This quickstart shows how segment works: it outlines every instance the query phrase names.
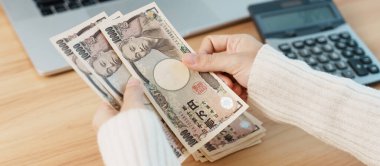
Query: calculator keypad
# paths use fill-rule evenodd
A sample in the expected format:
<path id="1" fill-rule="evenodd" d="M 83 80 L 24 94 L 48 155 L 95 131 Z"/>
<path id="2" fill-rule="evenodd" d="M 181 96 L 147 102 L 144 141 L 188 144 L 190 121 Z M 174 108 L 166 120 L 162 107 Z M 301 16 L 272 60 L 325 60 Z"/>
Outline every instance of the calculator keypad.
<path id="1" fill-rule="evenodd" d="M 366 75 L 379 73 L 379 67 L 372 62 L 371 58 L 367 56 L 364 50 L 358 46 L 357 42 L 351 37 L 350 33 L 346 32 L 336 33 L 325 36 L 321 36 L 314 38 L 310 38 L 303 40 L 299 40 L 289 43 L 284 43 L 279 45 L 278 47 L 288 58 L 295 59 L 299 59 L 305 61 L 308 65 L 317 70 L 324 71 L 336 75 L 342 76 L 348 78 L 352 78 L 366 76 Z"/>

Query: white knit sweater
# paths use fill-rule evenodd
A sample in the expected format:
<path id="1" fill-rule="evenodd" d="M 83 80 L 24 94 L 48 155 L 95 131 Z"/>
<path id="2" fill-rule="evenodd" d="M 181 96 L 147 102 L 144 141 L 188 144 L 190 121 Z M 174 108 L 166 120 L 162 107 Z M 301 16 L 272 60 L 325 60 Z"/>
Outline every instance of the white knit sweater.
<path id="1" fill-rule="evenodd" d="M 248 84 L 248 92 L 253 105 L 258 108 L 270 118 L 297 126 L 319 139 L 351 154 L 367 165 L 380 165 L 380 92 L 376 90 L 360 85 L 348 79 L 340 78 L 312 70 L 304 62 L 288 59 L 269 46 L 265 44 L 259 51 L 255 59 L 251 72 Z M 129 110 L 118 115 L 107 122 L 101 127 L 98 133 L 98 142 L 103 159 L 106 165 L 113 166 L 158 165 L 163 166 L 180 165 L 166 140 L 157 118 L 150 110 Z"/>

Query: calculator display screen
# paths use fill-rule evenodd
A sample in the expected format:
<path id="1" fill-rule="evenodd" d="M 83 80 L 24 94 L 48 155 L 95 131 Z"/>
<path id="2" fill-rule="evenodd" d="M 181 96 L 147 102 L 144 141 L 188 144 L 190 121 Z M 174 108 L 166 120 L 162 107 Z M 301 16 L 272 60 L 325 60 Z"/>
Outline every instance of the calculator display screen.
<path id="1" fill-rule="evenodd" d="M 331 20 L 336 18 L 336 16 L 332 10 L 329 6 L 321 6 L 317 8 L 312 8 L 306 9 L 287 12 L 283 12 L 274 14 L 263 15 L 261 22 L 262 29 L 267 32 L 274 32 L 281 31 L 289 29 L 293 29 L 299 27 L 304 27 L 310 25 L 314 25 L 322 22 L 327 20 Z"/>

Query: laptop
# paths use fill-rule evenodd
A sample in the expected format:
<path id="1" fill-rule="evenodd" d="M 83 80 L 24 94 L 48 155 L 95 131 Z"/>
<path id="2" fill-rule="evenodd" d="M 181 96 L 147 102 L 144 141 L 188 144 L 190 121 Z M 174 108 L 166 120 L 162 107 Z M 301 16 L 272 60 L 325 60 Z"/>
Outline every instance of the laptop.
<path id="1" fill-rule="evenodd" d="M 154 0 L 0 0 L 1 4 L 38 73 L 43 76 L 47 76 L 55 74 L 71 69 L 70 67 L 49 42 L 49 38 L 74 26 L 103 11 L 109 14 L 119 11 L 123 13 L 127 13 L 145 5 Z M 156 0 L 156 2 L 181 35 L 185 37 L 199 33 L 244 19 L 249 17 L 248 11 L 246 10 L 249 5 L 270 0 L 241 0 L 237 1 L 225 0 L 199 0 L 195 1 L 189 0 Z"/>

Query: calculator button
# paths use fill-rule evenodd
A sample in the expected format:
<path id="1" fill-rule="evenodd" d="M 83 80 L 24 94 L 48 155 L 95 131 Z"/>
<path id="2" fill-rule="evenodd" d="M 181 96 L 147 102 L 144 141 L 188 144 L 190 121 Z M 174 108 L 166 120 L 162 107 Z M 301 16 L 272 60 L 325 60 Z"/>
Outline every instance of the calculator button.
<path id="1" fill-rule="evenodd" d="M 346 50 L 342 52 L 342 55 L 347 58 L 349 58 L 353 57 L 353 55 L 352 51 Z"/>
<path id="2" fill-rule="evenodd" d="M 285 53 L 286 56 L 291 59 L 297 59 L 297 55 L 295 53 L 291 52 L 287 53 Z"/>
<path id="3" fill-rule="evenodd" d="M 357 48 L 352 52 L 356 55 L 360 55 L 361 56 L 365 54 L 363 50 L 364 49 L 358 48 Z"/>
<path id="4" fill-rule="evenodd" d="M 334 65 L 330 64 L 327 64 L 323 66 L 324 70 L 328 72 L 334 72 L 336 69 Z"/>
<path id="5" fill-rule="evenodd" d="M 305 57 L 309 57 L 311 55 L 309 51 L 306 49 L 302 49 L 304 50 L 301 50 L 298 52 L 300 56 Z"/>
<path id="6" fill-rule="evenodd" d="M 56 12 L 58 13 L 63 12 L 67 10 L 65 6 L 63 5 L 65 4 L 60 4 L 55 6 L 54 7 Z"/>
<path id="7" fill-rule="evenodd" d="M 339 61 L 335 63 L 335 65 L 338 69 L 343 70 L 341 69 L 346 69 L 348 67 L 346 63 L 343 61 Z"/>
<path id="8" fill-rule="evenodd" d="M 305 40 L 305 45 L 310 46 L 314 46 L 315 45 L 315 41 L 312 39 L 309 39 Z"/>
<path id="9" fill-rule="evenodd" d="M 364 64 L 371 64 L 372 62 L 372 60 L 368 57 L 363 57 L 359 60 Z"/>
<path id="10" fill-rule="evenodd" d="M 318 37 L 316 40 L 318 43 L 323 44 L 327 43 L 327 39 L 325 37 L 321 36 L 322 37 Z"/>
<path id="11" fill-rule="evenodd" d="M 336 48 L 340 49 L 344 49 L 348 46 L 343 42 L 337 42 L 335 45 Z"/>
<path id="12" fill-rule="evenodd" d="M 325 63 L 329 61 L 328 57 L 324 55 L 322 55 L 318 57 L 318 61 L 322 63 Z"/>
<path id="13" fill-rule="evenodd" d="M 295 31 L 291 30 L 290 31 L 286 31 L 285 34 L 286 37 L 293 37 L 297 36 L 297 33 Z"/>
<path id="14" fill-rule="evenodd" d="M 345 43 L 345 44 L 350 40 L 340 38 L 338 41 L 338 42 Z"/>
<path id="15" fill-rule="evenodd" d="M 330 45 L 325 45 L 321 48 L 326 52 L 331 52 L 335 49 Z"/>
<path id="16" fill-rule="evenodd" d="M 357 59 L 352 59 L 348 60 L 348 62 L 351 67 L 352 68 L 353 68 L 356 74 L 360 76 L 364 76 L 368 74 L 368 71 L 365 69 L 363 64 L 361 64 L 361 62 Z"/>
<path id="17" fill-rule="evenodd" d="M 284 52 L 290 52 L 291 50 L 291 48 L 289 44 L 281 44 L 280 46 L 279 44 L 279 49 Z"/>
<path id="18" fill-rule="evenodd" d="M 336 34 L 332 34 L 331 36 L 330 34 L 328 38 L 332 41 L 334 42 L 339 40 L 340 37 Z"/>
<path id="19" fill-rule="evenodd" d="M 344 77 L 349 78 L 354 78 L 355 77 L 353 72 L 349 71 L 344 71 L 340 74 Z"/>
<path id="20" fill-rule="evenodd" d="M 346 47 L 345 51 L 346 50 L 351 51 L 354 51 L 355 47 Z"/>
<path id="21" fill-rule="evenodd" d="M 312 68 L 316 69 L 314 70 L 320 71 L 324 71 L 321 67 L 317 66 L 316 66 Z"/>
<path id="22" fill-rule="evenodd" d="M 45 16 L 48 15 L 53 14 L 53 10 L 49 7 L 40 7 L 41 14 Z"/>
<path id="23" fill-rule="evenodd" d="M 349 33 L 348 32 L 344 32 L 339 35 L 339 36 L 344 39 L 350 39 L 351 37 Z"/>
<path id="24" fill-rule="evenodd" d="M 322 50 L 318 47 L 313 47 L 311 50 L 312 53 L 318 55 L 322 53 Z"/>
<path id="25" fill-rule="evenodd" d="M 75 1 L 71 2 L 69 0 L 68 6 L 70 9 L 74 9 L 79 8 L 81 7 L 78 2 Z"/>
<path id="26" fill-rule="evenodd" d="M 83 6 L 87 6 L 97 3 L 93 0 L 82 0 L 82 4 Z"/>
<path id="27" fill-rule="evenodd" d="M 311 57 L 312 58 L 306 59 L 306 63 L 311 66 L 313 66 L 318 64 L 317 60 L 315 58 Z"/>
<path id="28" fill-rule="evenodd" d="M 372 73 L 378 73 L 379 72 L 379 68 L 375 65 L 371 65 L 367 67 L 368 71 Z"/>
<path id="29" fill-rule="evenodd" d="M 304 46 L 303 42 L 301 41 L 295 41 L 294 43 L 293 41 L 293 46 L 298 49 L 302 49 Z"/>
<path id="30" fill-rule="evenodd" d="M 336 53 L 332 53 L 328 55 L 331 60 L 339 60 L 340 58 L 340 56 Z"/>
<path id="31" fill-rule="evenodd" d="M 356 47 L 357 45 L 356 41 L 352 40 L 349 40 L 346 44 L 350 47 Z"/>

